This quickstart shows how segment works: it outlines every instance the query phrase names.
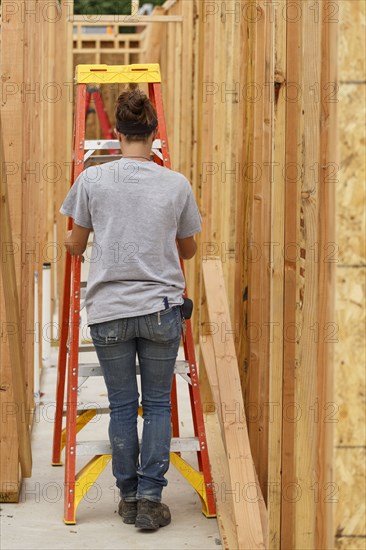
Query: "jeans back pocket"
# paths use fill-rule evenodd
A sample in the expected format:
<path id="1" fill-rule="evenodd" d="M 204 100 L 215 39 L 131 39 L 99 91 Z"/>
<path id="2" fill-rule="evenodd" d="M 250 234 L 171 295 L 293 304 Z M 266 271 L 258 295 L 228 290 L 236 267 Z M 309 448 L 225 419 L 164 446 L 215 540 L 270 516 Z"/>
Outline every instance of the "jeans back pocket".
<path id="1" fill-rule="evenodd" d="M 164 343 L 174 342 L 181 337 L 182 325 L 180 307 L 175 306 L 157 313 L 150 314 L 150 324 L 154 341 Z"/>
<path id="2" fill-rule="evenodd" d="M 90 332 L 92 339 L 95 344 L 102 345 L 106 345 L 115 343 L 119 342 L 123 340 L 125 336 L 127 328 L 127 319 L 118 319 L 100 323 L 94 324 L 90 326 Z"/>

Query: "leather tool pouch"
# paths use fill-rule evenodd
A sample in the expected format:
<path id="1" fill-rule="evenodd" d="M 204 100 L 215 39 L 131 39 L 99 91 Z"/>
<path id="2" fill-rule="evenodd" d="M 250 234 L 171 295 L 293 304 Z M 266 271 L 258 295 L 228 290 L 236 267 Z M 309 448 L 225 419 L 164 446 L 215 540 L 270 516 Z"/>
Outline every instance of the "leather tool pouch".
<path id="1" fill-rule="evenodd" d="M 185 320 L 186 319 L 190 319 L 192 315 L 193 309 L 193 302 L 192 300 L 188 298 L 184 298 L 184 302 L 182 306 L 181 307 L 182 314 Z"/>

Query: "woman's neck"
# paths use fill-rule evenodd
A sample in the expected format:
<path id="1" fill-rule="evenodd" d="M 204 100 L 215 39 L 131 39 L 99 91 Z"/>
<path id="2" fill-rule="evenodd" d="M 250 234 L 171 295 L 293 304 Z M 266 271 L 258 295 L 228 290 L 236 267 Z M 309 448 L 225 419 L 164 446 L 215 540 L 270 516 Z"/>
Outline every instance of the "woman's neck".
<path id="1" fill-rule="evenodd" d="M 143 143 L 135 142 L 137 143 L 125 144 L 122 149 L 122 154 L 124 158 L 138 158 L 145 159 L 146 161 L 150 158 L 151 152 L 151 145 L 148 143 Z"/>

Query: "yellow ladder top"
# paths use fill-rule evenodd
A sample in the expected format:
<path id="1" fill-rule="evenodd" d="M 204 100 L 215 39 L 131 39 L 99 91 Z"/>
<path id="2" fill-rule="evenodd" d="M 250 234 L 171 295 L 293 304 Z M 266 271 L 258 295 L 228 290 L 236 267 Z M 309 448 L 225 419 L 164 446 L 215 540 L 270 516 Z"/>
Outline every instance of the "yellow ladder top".
<path id="1" fill-rule="evenodd" d="M 161 83 L 160 64 L 138 64 L 126 65 L 84 64 L 76 65 L 75 72 L 75 82 L 78 84 L 92 84 L 137 83 Z"/>

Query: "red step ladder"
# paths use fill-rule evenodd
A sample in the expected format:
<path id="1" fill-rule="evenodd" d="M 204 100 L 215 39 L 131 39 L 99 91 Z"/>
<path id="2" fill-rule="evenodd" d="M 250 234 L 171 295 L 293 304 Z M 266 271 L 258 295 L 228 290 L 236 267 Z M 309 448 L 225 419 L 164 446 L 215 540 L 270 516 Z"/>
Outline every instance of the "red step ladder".
<path id="1" fill-rule="evenodd" d="M 86 93 L 85 116 L 87 120 L 87 118 L 89 113 L 93 111 L 91 107 L 91 101 L 93 100 L 96 112 L 100 125 L 104 139 L 109 140 L 114 140 L 113 135 L 112 128 L 107 112 L 105 108 L 102 94 L 100 88 L 95 86 L 87 86 Z M 109 154 L 115 155 L 120 154 L 120 150 L 119 149 L 115 150 L 109 150 Z"/>
<path id="2" fill-rule="evenodd" d="M 76 508 L 111 459 L 111 450 L 109 442 L 98 442 L 94 444 L 77 442 L 76 435 L 97 413 L 108 413 L 109 409 L 97 409 L 77 410 L 78 377 L 101 375 L 100 365 L 79 364 L 79 352 L 95 350 L 94 346 L 79 346 L 79 327 L 81 304 L 81 256 L 70 256 L 67 252 L 65 272 L 56 397 L 56 408 L 54 424 L 52 464 L 56 466 L 62 465 L 61 452 L 65 446 L 65 484 L 64 523 L 76 524 Z M 176 362 L 171 398 L 172 408 L 172 426 L 171 461 L 196 490 L 200 498 L 204 515 L 213 518 L 216 513 L 203 416 L 191 323 L 187 319 L 184 346 L 185 360 Z M 76 70 L 76 101 L 73 142 L 73 161 L 71 177 L 71 186 L 90 161 L 108 162 L 117 155 L 92 156 L 94 152 L 102 149 L 113 151 L 120 145 L 106 136 L 105 140 L 85 141 L 85 116 L 88 98 L 87 85 L 92 84 L 147 83 L 149 96 L 157 112 L 159 133 L 152 147 L 155 162 L 170 169 L 171 165 L 161 91 L 160 68 L 158 64 L 121 66 L 93 65 L 77 65 Z M 179 373 L 188 383 L 194 431 L 194 437 L 179 437 L 179 427 L 176 377 Z M 181 458 L 180 454 L 185 451 L 197 451 L 198 471 Z M 92 456 L 88 463 L 76 474 L 76 455 Z M 64 400 L 67 369 L 67 390 L 66 409 L 64 412 Z M 62 430 L 62 420 L 66 411 L 66 428 Z M 72 218 L 68 219 L 68 228 L 72 229 Z M 181 260 L 181 267 L 184 275 L 184 266 Z"/>

